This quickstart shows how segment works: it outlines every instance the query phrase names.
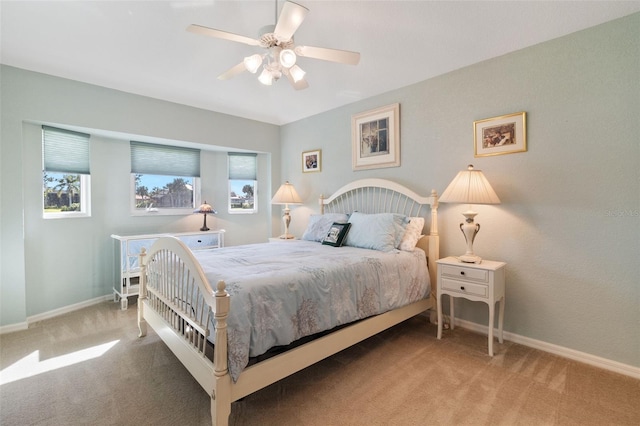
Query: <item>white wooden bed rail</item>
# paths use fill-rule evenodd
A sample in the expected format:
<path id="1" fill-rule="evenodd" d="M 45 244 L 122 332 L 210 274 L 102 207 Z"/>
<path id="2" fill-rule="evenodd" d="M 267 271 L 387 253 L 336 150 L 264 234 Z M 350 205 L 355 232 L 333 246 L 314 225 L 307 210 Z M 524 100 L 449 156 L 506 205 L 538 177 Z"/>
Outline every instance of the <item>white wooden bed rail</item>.
<path id="1" fill-rule="evenodd" d="M 222 281 L 218 282 L 214 292 L 201 267 L 187 246 L 176 238 L 166 237 L 157 240 L 148 251 L 142 250 L 140 257 L 141 274 L 138 307 L 138 324 L 141 337 L 145 336 L 149 324 L 211 397 L 212 425 L 227 426 L 233 402 L 382 331 L 429 309 L 435 311 L 435 298 L 424 299 L 404 307 L 362 320 L 246 368 L 234 384 L 228 372 L 227 353 L 227 321 L 230 305 L 230 297 Z M 434 190 L 430 197 L 421 197 L 399 185 L 379 179 L 365 179 L 345 186 L 328 199 L 321 199 L 322 211 L 326 206 L 329 211 L 394 212 L 414 216 L 422 215 L 424 207 L 430 208 L 430 233 L 419 241 L 418 246 L 427 252 L 431 265 L 438 259 L 439 245 L 437 230 L 437 196 Z M 435 268 L 430 267 L 432 294 L 435 290 Z M 214 349 L 206 342 L 212 333 L 214 338 Z M 373 197 L 375 201 L 368 202 L 366 197 Z M 216 328 L 211 330 L 212 318 Z M 339 208 L 333 203 L 341 203 Z"/>

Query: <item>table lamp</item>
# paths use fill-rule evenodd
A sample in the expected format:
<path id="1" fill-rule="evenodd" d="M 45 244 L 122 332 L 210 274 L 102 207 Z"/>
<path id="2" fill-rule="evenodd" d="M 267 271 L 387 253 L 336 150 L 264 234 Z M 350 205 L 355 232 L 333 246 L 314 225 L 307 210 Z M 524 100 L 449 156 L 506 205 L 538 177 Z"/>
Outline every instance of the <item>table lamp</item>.
<path id="1" fill-rule="evenodd" d="M 287 232 L 291 221 L 289 205 L 292 204 L 302 204 L 302 201 L 292 184 L 287 181 L 283 184 L 282 184 L 270 202 L 273 204 L 280 205 L 285 205 L 283 212 L 283 220 L 285 227 L 285 233 L 279 237 L 282 239 L 292 239 L 295 237 Z"/>
<path id="2" fill-rule="evenodd" d="M 207 227 L 206 220 L 207 214 L 217 214 L 217 210 L 216 212 L 211 205 L 207 204 L 206 199 L 203 204 L 201 204 L 199 208 L 195 210 L 194 209 L 194 213 L 199 213 L 204 215 L 204 220 L 203 227 L 199 229 L 201 230 L 199 231 L 207 231 L 210 229 Z"/>
<path id="3" fill-rule="evenodd" d="M 481 170 L 474 170 L 473 165 L 469 165 L 467 169 L 459 172 L 440 197 L 439 201 L 445 203 L 458 203 L 469 204 L 469 209 L 462 213 L 466 218 L 465 223 L 460 223 L 460 228 L 465 238 L 467 246 L 465 254 L 459 256 L 459 260 L 466 263 L 480 263 L 482 259 L 473 253 L 473 243 L 477 234 L 480 229 L 480 224 L 474 222 L 474 218 L 477 214 L 472 208 L 471 204 L 499 204 L 500 200 Z"/>

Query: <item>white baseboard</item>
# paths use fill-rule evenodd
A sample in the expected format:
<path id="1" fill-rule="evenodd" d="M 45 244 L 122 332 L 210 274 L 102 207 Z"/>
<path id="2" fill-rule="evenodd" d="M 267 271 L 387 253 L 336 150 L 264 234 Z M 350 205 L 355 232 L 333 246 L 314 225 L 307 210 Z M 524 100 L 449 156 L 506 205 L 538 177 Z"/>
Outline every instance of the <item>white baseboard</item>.
<path id="1" fill-rule="evenodd" d="M 25 330 L 29 327 L 27 322 L 22 322 L 20 323 L 12 324 L 0 327 L 0 334 L 10 333 L 13 332 Z"/>
<path id="2" fill-rule="evenodd" d="M 81 309 L 113 299 L 113 295 L 106 295 L 88 300 L 53 310 L 39 314 L 27 317 L 26 322 L 8 325 L 0 327 L 0 334 L 3 334 L 27 329 L 31 324 Z"/>
<path id="3" fill-rule="evenodd" d="M 503 335 L 504 339 L 520 344 L 580 362 L 638 379 L 640 379 L 640 368 L 575 350 L 538 340 L 522 336 L 517 334 L 504 331 Z M 455 318 L 455 325 L 469 330 L 487 335 L 488 333 L 488 326 L 482 325 L 472 322 Z M 494 328 L 494 337 L 497 336 L 498 331 Z"/>

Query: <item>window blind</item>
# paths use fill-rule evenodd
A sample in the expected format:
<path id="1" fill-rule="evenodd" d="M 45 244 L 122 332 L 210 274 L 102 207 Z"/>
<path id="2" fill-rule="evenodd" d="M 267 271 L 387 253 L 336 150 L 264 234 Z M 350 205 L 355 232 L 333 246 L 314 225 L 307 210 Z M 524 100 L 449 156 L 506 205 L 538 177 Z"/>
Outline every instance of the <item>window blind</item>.
<path id="1" fill-rule="evenodd" d="M 42 126 L 43 134 L 43 165 L 44 171 L 68 173 L 73 174 L 90 174 L 89 139 L 91 135 L 47 126 Z"/>
<path id="2" fill-rule="evenodd" d="M 200 150 L 196 149 L 172 146 L 130 141 L 131 153 L 131 173 L 163 175 L 169 176 L 200 177 Z"/>
<path id="3" fill-rule="evenodd" d="M 229 179 L 238 180 L 257 180 L 257 154 L 253 153 L 228 153 L 229 165 Z"/>

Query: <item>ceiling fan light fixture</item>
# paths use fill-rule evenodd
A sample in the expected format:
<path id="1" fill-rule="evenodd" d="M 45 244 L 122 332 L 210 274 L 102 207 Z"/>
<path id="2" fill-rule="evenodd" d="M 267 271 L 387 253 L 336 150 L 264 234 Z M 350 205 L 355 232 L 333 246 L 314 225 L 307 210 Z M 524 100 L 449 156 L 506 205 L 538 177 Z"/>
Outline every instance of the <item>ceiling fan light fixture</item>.
<path id="1" fill-rule="evenodd" d="M 289 70 L 289 72 L 291 76 L 296 83 L 303 79 L 306 73 L 305 71 L 301 69 L 298 65 L 293 65 Z"/>
<path id="2" fill-rule="evenodd" d="M 285 68 L 290 68 L 294 66 L 296 62 L 297 58 L 296 54 L 295 53 L 292 49 L 285 49 L 280 52 L 279 57 L 281 65 Z"/>
<path id="3" fill-rule="evenodd" d="M 244 65 L 247 70 L 252 73 L 255 74 L 262 63 L 263 61 L 262 56 L 258 54 L 255 54 L 244 58 Z"/>
<path id="4" fill-rule="evenodd" d="M 273 82 L 273 77 L 270 71 L 265 68 L 257 79 L 264 85 L 270 86 Z"/>

